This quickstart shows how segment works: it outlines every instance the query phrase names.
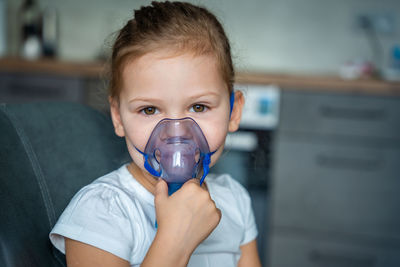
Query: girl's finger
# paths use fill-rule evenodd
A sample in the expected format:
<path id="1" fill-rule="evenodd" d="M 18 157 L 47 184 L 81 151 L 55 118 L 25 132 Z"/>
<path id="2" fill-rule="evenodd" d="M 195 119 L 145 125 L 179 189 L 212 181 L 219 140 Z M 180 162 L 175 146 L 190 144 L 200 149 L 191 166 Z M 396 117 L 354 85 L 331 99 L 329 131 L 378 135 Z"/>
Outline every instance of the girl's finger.
<path id="1" fill-rule="evenodd" d="M 158 203 L 164 201 L 167 197 L 168 199 L 168 188 L 167 184 L 163 179 L 159 179 L 159 180 L 156 185 L 155 190 L 155 203 Z"/>

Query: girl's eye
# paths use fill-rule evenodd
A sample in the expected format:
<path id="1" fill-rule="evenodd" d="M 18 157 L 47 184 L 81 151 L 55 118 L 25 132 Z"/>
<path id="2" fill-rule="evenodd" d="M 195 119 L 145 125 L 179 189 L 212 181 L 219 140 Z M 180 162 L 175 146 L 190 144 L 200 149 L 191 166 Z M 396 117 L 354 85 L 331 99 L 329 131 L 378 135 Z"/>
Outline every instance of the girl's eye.
<path id="1" fill-rule="evenodd" d="M 147 115 L 154 115 L 157 111 L 158 110 L 154 107 L 151 106 L 144 108 L 140 111 Z"/>
<path id="2" fill-rule="evenodd" d="M 194 105 L 193 105 L 191 109 L 195 112 L 201 112 L 205 111 L 206 107 L 204 105 L 200 104 L 196 104 Z"/>

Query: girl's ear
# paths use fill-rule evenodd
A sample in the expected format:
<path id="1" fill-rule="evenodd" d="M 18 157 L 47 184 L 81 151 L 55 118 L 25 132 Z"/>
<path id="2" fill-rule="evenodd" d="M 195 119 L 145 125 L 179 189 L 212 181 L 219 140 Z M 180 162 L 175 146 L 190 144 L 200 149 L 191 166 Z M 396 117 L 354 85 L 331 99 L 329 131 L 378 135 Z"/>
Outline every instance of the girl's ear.
<path id="1" fill-rule="evenodd" d="M 120 137 L 124 137 L 125 135 L 124 129 L 120 115 L 119 104 L 118 100 L 109 97 L 110 108 L 111 116 L 115 131 L 116 135 Z"/>
<path id="2" fill-rule="evenodd" d="M 228 128 L 229 132 L 235 132 L 237 129 L 238 131 L 240 120 L 241 120 L 242 112 L 245 101 L 243 94 L 241 91 L 235 91 L 235 93 L 234 97 L 235 97 L 232 111 L 229 123 L 229 127 Z"/>

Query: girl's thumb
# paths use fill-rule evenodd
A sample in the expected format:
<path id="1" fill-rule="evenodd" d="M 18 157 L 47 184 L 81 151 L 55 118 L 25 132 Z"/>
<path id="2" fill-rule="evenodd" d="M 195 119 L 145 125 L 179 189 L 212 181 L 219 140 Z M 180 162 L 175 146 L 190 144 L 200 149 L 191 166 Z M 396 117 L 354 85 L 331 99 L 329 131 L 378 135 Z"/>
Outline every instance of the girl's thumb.
<path id="1" fill-rule="evenodd" d="M 167 184 L 163 179 L 159 179 L 159 180 L 156 185 L 155 192 L 155 204 L 157 205 L 158 202 L 161 202 L 167 198 L 168 198 L 168 188 Z"/>

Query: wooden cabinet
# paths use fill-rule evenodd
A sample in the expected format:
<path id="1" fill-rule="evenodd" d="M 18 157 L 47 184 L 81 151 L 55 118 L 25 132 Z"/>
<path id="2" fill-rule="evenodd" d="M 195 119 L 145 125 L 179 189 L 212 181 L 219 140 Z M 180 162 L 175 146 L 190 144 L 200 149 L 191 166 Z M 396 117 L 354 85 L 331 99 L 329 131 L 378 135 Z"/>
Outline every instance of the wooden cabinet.
<path id="1" fill-rule="evenodd" d="M 301 133 L 306 134 L 339 135 L 359 137 L 374 137 L 378 139 L 395 139 L 400 140 L 400 97 L 386 96 L 377 96 L 354 94 L 318 92 L 292 91 L 286 90 L 283 96 L 280 128 L 281 132 Z"/>
<path id="2" fill-rule="evenodd" d="M 268 247 L 268 266 L 276 267 L 297 266 L 328 266 L 332 267 L 355 266 L 388 267 L 400 265 L 400 97 L 395 97 L 370 95 L 290 90 L 283 90 L 282 96 L 280 124 L 276 133 L 274 147 L 273 172 L 271 186 L 271 194 L 270 235 Z"/>

